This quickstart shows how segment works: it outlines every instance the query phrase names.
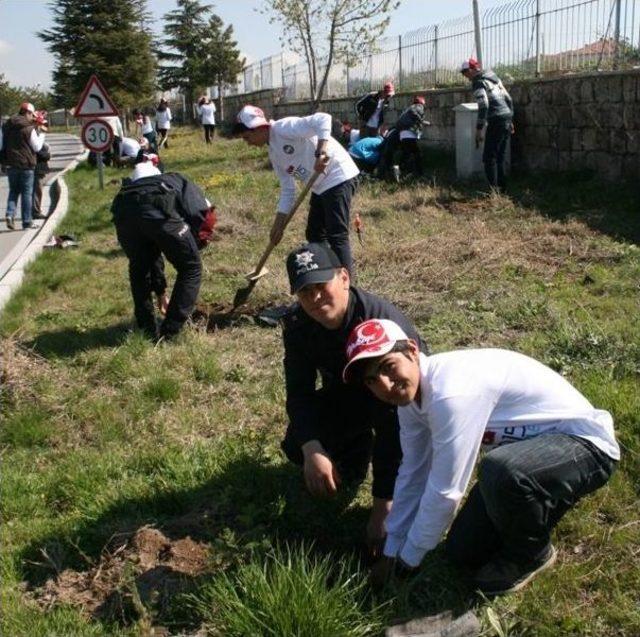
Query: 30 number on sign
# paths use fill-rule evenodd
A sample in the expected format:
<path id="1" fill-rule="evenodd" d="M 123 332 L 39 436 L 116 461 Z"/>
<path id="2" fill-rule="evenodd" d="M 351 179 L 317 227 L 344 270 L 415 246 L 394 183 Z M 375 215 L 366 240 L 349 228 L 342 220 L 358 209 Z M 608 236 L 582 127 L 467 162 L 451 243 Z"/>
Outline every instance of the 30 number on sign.
<path id="1" fill-rule="evenodd" d="M 98 119 L 92 119 L 84 124 L 81 135 L 84 145 L 94 152 L 101 152 L 106 151 L 112 145 L 113 139 L 113 132 L 108 123 Z"/>

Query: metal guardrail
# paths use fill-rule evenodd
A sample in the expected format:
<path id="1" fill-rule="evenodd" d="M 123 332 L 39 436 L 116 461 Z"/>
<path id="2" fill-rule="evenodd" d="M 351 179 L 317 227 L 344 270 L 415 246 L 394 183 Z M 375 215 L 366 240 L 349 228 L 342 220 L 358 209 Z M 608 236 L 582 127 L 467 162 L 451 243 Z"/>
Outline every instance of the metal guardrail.
<path id="1" fill-rule="evenodd" d="M 589 70 L 604 70 L 640 66 L 640 0 L 513 0 L 484 11 L 481 17 L 484 66 L 493 68 L 504 77 L 514 79 Z M 324 97 L 341 97 L 355 95 L 377 88 L 388 80 L 394 80 L 397 90 L 416 90 L 463 83 L 457 69 L 461 61 L 476 54 L 473 15 L 425 27 L 399 36 L 379 39 L 375 48 L 359 59 L 333 65 Z M 283 88 L 285 99 L 292 100 L 309 98 L 308 71 L 305 63 L 286 65 L 284 53 L 270 57 L 248 66 L 231 93 L 238 94 L 273 88 Z"/>

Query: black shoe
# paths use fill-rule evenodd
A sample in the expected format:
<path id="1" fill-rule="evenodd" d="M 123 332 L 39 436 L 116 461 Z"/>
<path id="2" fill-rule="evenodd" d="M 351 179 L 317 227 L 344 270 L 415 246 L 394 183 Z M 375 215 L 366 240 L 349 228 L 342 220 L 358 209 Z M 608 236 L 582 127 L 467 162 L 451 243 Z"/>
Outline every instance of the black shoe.
<path id="1" fill-rule="evenodd" d="M 45 215 L 39 212 L 35 212 L 37 213 L 32 213 L 32 219 L 37 220 L 46 219 L 47 217 L 47 215 Z"/>
<path id="2" fill-rule="evenodd" d="M 15 230 L 15 223 L 13 218 L 7 216 L 6 219 L 6 224 L 8 229 L 11 230 Z"/>
<path id="3" fill-rule="evenodd" d="M 22 229 L 24 230 L 29 229 L 33 227 L 33 224 L 30 222 L 26 223 L 23 223 L 22 225 Z"/>
<path id="4" fill-rule="evenodd" d="M 476 585 L 481 592 L 488 596 L 500 595 L 517 591 L 524 587 L 535 575 L 549 567 L 556 561 L 557 553 L 553 545 L 549 545 L 547 552 L 538 560 L 524 564 L 520 564 L 498 557 L 481 568 L 474 577 Z"/>

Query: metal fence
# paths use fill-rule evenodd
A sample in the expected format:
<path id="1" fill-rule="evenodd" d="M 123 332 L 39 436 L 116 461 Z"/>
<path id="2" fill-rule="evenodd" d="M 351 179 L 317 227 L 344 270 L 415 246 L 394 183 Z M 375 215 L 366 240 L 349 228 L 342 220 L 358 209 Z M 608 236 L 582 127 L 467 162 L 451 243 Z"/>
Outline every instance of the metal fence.
<path id="1" fill-rule="evenodd" d="M 482 61 L 485 67 L 492 67 L 507 79 L 513 79 L 588 70 L 606 70 L 640 65 L 640 0 L 514 0 L 484 11 L 481 16 Z M 357 60 L 334 64 L 330 72 L 324 97 L 340 97 L 354 95 L 380 87 L 385 81 L 393 80 L 397 90 L 416 90 L 462 83 L 462 79 L 457 69 L 461 61 L 471 56 L 477 56 L 473 16 L 469 16 L 418 29 L 400 36 L 380 39 L 375 48 Z M 241 93 L 270 88 L 283 88 L 285 100 L 307 99 L 310 93 L 306 63 L 286 65 L 282 53 L 248 66 L 233 93 Z"/>

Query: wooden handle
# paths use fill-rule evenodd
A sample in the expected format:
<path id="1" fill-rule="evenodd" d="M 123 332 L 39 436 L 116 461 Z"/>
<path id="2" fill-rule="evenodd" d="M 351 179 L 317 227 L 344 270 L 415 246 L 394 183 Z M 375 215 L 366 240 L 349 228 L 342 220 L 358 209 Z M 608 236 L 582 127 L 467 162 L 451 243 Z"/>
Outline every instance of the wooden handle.
<path id="1" fill-rule="evenodd" d="M 283 230 L 284 231 L 295 213 L 318 178 L 323 173 L 315 171 L 298 196 L 287 215 Z M 272 251 L 277 245 L 270 241 L 251 276 L 254 277 L 260 273 Z"/>

